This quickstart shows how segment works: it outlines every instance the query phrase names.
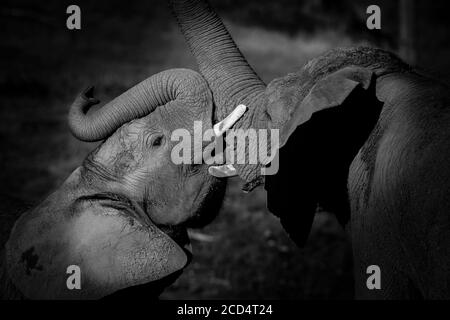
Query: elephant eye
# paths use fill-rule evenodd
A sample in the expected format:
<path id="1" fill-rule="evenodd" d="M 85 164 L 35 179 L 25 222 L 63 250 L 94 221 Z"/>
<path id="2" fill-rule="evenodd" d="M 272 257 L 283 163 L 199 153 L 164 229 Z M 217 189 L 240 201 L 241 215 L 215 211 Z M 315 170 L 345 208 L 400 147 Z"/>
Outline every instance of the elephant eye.
<path id="1" fill-rule="evenodd" d="M 152 145 L 154 147 L 161 146 L 163 141 L 164 136 L 163 138 L 163 136 L 159 136 L 157 137 L 153 140 Z"/>
<path id="2" fill-rule="evenodd" d="M 145 139 L 145 144 L 150 147 L 157 147 L 161 146 L 164 142 L 164 135 L 162 134 L 148 134 Z"/>

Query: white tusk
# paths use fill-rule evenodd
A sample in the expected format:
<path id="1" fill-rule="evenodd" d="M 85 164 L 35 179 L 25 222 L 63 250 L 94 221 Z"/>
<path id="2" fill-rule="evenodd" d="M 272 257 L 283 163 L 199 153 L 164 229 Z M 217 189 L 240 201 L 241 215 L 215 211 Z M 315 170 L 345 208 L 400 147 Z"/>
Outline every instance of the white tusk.
<path id="1" fill-rule="evenodd" d="M 209 174 L 219 178 L 230 177 L 236 176 L 238 174 L 237 171 L 232 164 L 224 164 L 226 165 L 216 166 L 210 166 L 208 169 Z"/>
<path id="2" fill-rule="evenodd" d="M 215 132 L 216 137 L 218 137 L 224 134 L 226 130 L 227 130 L 233 126 L 243 115 L 247 110 L 246 106 L 242 104 L 240 104 L 224 119 L 213 126 L 214 134 Z"/>

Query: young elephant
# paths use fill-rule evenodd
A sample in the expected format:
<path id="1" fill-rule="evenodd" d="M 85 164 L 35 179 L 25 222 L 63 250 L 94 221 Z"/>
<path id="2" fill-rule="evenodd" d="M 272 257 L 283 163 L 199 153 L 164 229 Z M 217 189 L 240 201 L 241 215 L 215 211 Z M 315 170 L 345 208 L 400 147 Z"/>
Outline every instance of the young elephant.
<path id="1" fill-rule="evenodd" d="M 86 114 L 90 106 L 99 102 L 92 97 L 93 90 L 89 89 L 77 98 L 71 108 L 69 119 L 71 129 L 78 138 L 91 141 L 107 138 L 69 177 L 62 186 L 36 207 L 24 213 L 16 222 L 5 246 L 0 271 L 0 285 L 2 298 L 57 299 L 90 299 L 103 297 L 121 289 L 159 280 L 184 268 L 188 262 L 190 253 L 185 248 L 188 242 L 185 226 L 198 226 L 213 219 L 220 206 L 224 192 L 225 182 L 209 175 L 206 165 L 175 165 L 171 160 L 171 131 L 180 128 L 192 129 L 194 120 L 202 120 L 205 127 L 212 127 L 212 97 L 207 84 L 199 74 L 191 70 L 176 69 L 159 73 L 140 83 L 96 112 Z M 67 284 L 69 266 L 78 266 L 81 273 L 81 288 L 69 290 Z"/>
<path id="2" fill-rule="evenodd" d="M 311 61 L 295 72 L 265 85 L 244 58 L 217 14 L 204 0 L 171 0 L 171 5 L 183 33 L 204 77 L 212 90 L 215 103 L 224 113 L 241 102 L 250 108 L 236 128 L 280 129 L 279 171 L 276 175 L 261 177 L 261 164 L 238 164 L 235 171 L 225 168 L 229 172 L 236 173 L 247 182 L 247 191 L 265 181 L 269 209 L 281 218 L 281 222 L 294 240 L 301 245 L 306 239 L 318 204 L 336 213 L 340 221 L 350 228 L 354 255 L 356 294 L 358 298 L 450 298 L 450 95 L 448 85 L 418 73 L 391 53 L 375 48 L 357 48 L 335 49 Z M 382 273 L 380 290 L 368 290 L 366 270 L 372 265 L 378 265 Z"/>

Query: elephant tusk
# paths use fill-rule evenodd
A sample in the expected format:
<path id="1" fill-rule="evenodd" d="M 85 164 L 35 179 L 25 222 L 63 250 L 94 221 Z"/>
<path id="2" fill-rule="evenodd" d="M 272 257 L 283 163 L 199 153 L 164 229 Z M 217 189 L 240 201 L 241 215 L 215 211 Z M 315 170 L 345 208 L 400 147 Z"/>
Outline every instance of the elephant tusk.
<path id="1" fill-rule="evenodd" d="M 205 234 L 191 229 L 188 229 L 188 233 L 189 237 L 191 240 L 195 240 L 199 242 L 215 242 L 217 239 L 217 237 L 212 235 Z"/>
<path id="2" fill-rule="evenodd" d="M 220 137 L 238 121 L 248 109 L 245 105 L 241 104 L 240 104 L 224 119 L 213 126 L 214 134 L 215 132 L 216 137 Z"/>
<path id="3" fill-rule="evenodd" d="M 224 164 L 226 165 L 216 166 L 210 166 L 208 169 L 209 174 L 219 178 L 232 177 L 238 175 L 237 171 L 232 164 Z"/>
<path id="4" fill-rule="evenodd" d="M 238 121 L 248 109 L 244 104 L 240 104 L 224 119 L 213 126 L 214 134 L 216 135 L 216 139 L 220 137 Z M 218 166 L 210 166 L 208 169 L 209 174 L 219 178 L 232 177 L 238 175 L 237 171 L 232 164 L 225 164 Z"/>

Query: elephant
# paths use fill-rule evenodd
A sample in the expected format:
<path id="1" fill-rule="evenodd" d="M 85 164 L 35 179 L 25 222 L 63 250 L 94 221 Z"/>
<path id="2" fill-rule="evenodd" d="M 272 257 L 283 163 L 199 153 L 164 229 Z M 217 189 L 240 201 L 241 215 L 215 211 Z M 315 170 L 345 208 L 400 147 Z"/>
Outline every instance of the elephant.
<path id="1" fill-rule="evenodd" d="M 234 128 L 279 129 L 279 171 L 274 175 L 261 175 L 261 169 L 265 163 L 251 163 L 228 165 L 225 176 L 237 175 L 246 182 L 243 188 L 247 192 L 260 185 L 266 189 L 268 209 L 280 218 L 281 223 L 294 241 L 301 246 L 307 237 L 317 205 L 335 213 L 351 238 L 354 262 L 355 296 L 362 299 L 450 298 L 450 98 L 448 85 L 416 70 L 392 53 L 379 48 L 365 47 L 336 48 L 313 59 L 294 72 L 265 84 L 248 63 L 214 9 L 204 0 L 170 0 L 170 6 L 200 70 L 212 91 L 214 102 L 220 110 L 218 114 L 219 120 L 236 105 L 242 103 L 248 107 L 248 111 L 236 124 Z M 372 265 L 379 266 L 381 283 L 379 289 L 368 286 L 369 271 Z M 241 146 L 246 154 L 257 151 L 251 146 Z"/>
<path id="2" fill-rule="evenodd" d="M 176 164 L 171 161 L 171 151 L 175 142 L 171 138 L 171 133 L 178 128 L 192 129 L 193 121 L 202 121 L 204 128 L 212 126 L 215 112 L 211 92 L 204 78 L 197 72 L 186 69 L 171 69 L 153 75 L 95 111 L 88 112 L 91 107 L 100 101 L 94 97 L 94 88 L 90 87 L 83 91 L 71 105 L 68 120 L 73 135 L 82 141 L 102 141 L 69 176 L 61 186 L 37 206 L 26 211 L 15 221 L 17 211 L 5 205 L 1 206 L 2 230 L 0 264 L 0 296 L 5 299 L 96 299 L 108 296 L 120 296 L 124 288 L 145 286 L 144 294 L 159 294 L 161 288 L 175 279 L 192 259 L 186 228 L 202 226 L 212 220 L 220 208 L 227 181 L 210 175 L 206 164 Z M 69 277 L 76 266 L 82 279 L 78 287 L 69 287 Z"/>

